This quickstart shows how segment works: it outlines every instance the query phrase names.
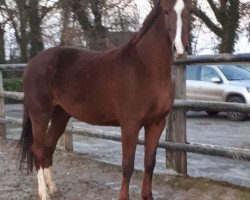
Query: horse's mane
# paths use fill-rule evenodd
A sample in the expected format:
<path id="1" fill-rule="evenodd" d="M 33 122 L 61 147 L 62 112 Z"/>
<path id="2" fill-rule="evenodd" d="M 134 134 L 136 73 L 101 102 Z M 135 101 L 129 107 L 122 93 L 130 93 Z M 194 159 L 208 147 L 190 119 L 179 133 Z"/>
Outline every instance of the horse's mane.
<path id="1" fill-rule="evenodd" d="M 137 43 L 147 32 L 150 28 L 154 22 L 155 20 L 161 12 L 160 5 L 160 0 L 156 0 L 154 4 L 154 7 L 148 15 L 143 23 L 142 27 L 139 31 L 134 37 L 131 41 L 133 43 Z"/>

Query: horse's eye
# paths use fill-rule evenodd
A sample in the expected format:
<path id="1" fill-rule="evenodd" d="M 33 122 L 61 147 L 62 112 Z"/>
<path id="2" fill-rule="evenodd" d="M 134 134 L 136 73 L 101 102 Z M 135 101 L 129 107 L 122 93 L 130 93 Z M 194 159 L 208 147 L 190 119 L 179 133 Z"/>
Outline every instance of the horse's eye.
<path id="1" fill-rule="evenodd" d="M 164 11 L 166 15 L 170 15 L 171 11 L 170 10 L 166 10 Z"/>

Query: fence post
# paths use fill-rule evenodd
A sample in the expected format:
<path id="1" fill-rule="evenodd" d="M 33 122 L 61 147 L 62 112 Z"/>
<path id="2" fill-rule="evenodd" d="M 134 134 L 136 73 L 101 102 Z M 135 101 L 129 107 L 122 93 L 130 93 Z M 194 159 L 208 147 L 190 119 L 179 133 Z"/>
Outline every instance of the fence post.
<path id="1" fill-rule="evenodd" d="M 0 117 L 3 118 L 5 117 L 5 106 L 4 97 L 2 94 L 0 97 Z M 2 123 L 0 123 L 0 138 L 6 138 L 6 124 Z M 4 92 L 3 83 L 3 77 L 1 69 L 0 72 L 0 93 L 3 93 Z"/>
<path id="2" fill-rule="evenodd" d="M 71 133 L 64 133 L 60 138 L 58 142 L 59 146 L 60 146 L 65 150 L 69 151 L 73 151 L 73 134 Z M 67 128 L 71 128 L 73 127 L 72 123 L 72 119 L 71 117 L 67 125 Z"/>
<path id="3" fill-rule="evenodd" d="M 169 116 L 167 133 L 166 134 L 166 140 L 170 142 L 181 143 L 186 143 L 186 112 L 184 108 L 173 108 L 173 109 Z M 166 156 L 167 156 L 166 161 L 167 168 L 171 168 L 177 172 L 178 173 L 186 175 L 187 173 L 187 156 L 186 152 L 180 151 L 167 151 Z M 185 65 L 182 65 L 178 66 L 173 66 L 174 82 L 175 95 L 175 99 L 186 99 L 186 69 Z"/>

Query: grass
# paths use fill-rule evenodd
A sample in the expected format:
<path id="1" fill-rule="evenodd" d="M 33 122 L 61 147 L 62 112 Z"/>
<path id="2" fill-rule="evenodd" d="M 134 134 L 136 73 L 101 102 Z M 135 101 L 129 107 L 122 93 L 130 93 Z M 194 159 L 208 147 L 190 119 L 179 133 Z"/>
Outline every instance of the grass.
<path id="1" fill-rule="evenodd" d="M 180 190 L 184 190 L 187 191 L 191 189 L 196 189 L 202 192 L 206 192 L 208 189 L 210 185 L 210 184 L 209 180 L 201 179 L 198 178 L 194 179 L 190 177 L 173 177 L 169 182 L 170 186 L 171 186 L 176 189 Z"/>
<path id="2" fill-rule="evenodd" d="M 239 191 L 239 200 L 250 200 L 250 192 L 243 191 Z"/>

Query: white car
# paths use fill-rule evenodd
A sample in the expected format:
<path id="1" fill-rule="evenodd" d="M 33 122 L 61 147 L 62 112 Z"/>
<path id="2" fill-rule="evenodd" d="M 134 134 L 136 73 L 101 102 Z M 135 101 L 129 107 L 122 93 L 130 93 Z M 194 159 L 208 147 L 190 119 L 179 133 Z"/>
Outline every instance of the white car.
<path id="1" fill-rule="evenodd" d="M 186 76 L 187 94 L 187 99 L 226 102 L 235 102 L 246 103 L 250 105 L 250 66 L 244 65 L 206 65 L 204 66 L 187 66 Z M 234 112 L 228 112 L 228 119 L 235 121 L 240 121 L 246 119 L 248 113 Z M 218 112 L 206 112 L 210 115 L 214 115 L 218 114 Z"/>

